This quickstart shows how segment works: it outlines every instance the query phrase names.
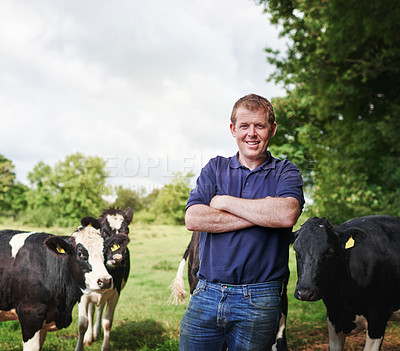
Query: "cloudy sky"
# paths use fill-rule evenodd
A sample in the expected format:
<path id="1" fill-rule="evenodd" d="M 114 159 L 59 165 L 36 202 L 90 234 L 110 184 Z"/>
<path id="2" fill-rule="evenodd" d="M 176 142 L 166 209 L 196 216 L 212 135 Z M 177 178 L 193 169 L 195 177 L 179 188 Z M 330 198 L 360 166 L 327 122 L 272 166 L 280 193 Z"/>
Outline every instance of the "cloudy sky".
<path id="1" fill-rule="evenodd" d="M 236 152 L 236 144 L 229 131 L 229 118 L 232 106 L 237 99 L 248 93 L 254 92 L 269 98 L 284 95 L 282 88 L 265 81 L 274 68 L 266 62 L 264 48 L 284 49 L 285 43 L 278 36 L 278 29 L 269 24 L 268 17 L 253 0 L 153 0 L 149 1 L 129 0 L 0 0 L 0 104 L 1 108 L 0 153 L 13 162 L 18 180 L 26 182 L 26 176 L 40 160 L 52 166 L 67 156 L 77 152 L 105 158 L 110 175 L 109 183 L 133 188 L 144 185 L 150 188 L 169 182 L 174 172 L 193 171 L 196 175 L 212 155 L 230 156 Z"/>

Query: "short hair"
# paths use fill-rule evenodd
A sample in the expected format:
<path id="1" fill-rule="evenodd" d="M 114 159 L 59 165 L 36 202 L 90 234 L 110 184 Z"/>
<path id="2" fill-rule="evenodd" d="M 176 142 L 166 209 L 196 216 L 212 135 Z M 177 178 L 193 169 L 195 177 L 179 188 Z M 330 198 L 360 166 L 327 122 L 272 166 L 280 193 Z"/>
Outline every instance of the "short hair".
<path id="1" fill-rule="evenodd" d="M 255 94 L 249 94 L 239 99 L 234 105 L 231 115 L 231 122 L 234 126 L 236 123 L 236 113 L 239 108 L 243 107 L 253 112 L 259 110 L 263 111 L 270 125 L 273 125 L 275 121 L 275 116 L 272 104 L 271 105 L 270 101 L 263 97 Z"/>

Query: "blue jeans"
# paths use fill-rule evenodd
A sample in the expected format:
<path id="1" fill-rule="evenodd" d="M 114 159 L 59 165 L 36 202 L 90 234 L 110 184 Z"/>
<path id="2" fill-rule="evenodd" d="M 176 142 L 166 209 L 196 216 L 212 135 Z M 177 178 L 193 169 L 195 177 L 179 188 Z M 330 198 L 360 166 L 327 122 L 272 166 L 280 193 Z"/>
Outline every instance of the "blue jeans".
<path id="1" fill-rule="evenodd" d="M 278 328 L 281 311 L 282 282 L 277 281 L 259 284 L 239 285 L 233 285 L 215 284 L 200 280 L 191 298 L 186 312 L 181 321 L 180 328 L 180 351 L 221 351 L 228 347 L 229 351 L 269 350 L 274 343 Z"/>

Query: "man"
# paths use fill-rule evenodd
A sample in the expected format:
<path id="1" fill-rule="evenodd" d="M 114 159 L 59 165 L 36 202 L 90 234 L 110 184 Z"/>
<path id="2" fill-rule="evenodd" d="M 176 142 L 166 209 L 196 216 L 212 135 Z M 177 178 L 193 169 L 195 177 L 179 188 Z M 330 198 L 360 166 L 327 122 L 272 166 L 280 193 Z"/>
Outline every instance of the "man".
<path id="1" fill-rule="evenodd" d="M 227 158 L 219 156 L 211 160 L 202 170 L 195 187 L 191 192 L 187 203 L 185 220 L 188 231 L 201 231 L 199 282 L 180 325 L 180 351 L 207 351 L 220 350 L 227 345 L 229 350 L 267 350 L 273 345 L 279 321 L 283 283 L 287 271 L 290 234 L 301 212 L 304 202 L 302 178 L 297 167 L 291 161 L 275 159 L 267 150 L 270 140 L 275 134 L 277 128 L 273 109 L 268 99 L 251 93 L 238 100 L 232 109 L 230 130 L 237 143 L 239 151 L 235 156 Z"/>

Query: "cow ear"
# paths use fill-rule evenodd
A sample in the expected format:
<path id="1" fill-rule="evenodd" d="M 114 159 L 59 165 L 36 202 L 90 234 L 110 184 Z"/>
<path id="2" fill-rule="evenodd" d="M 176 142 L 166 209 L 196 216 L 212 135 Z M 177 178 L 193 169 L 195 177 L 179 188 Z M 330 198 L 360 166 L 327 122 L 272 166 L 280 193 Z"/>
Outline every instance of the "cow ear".
<path id="1" fill-rule="evenodd" d="M 110 242 L 109 247 L 112 252 L 121 252 L 125 251 L 130 241 L 130 239 L 127 235 L 123 234 L 116 234 L 111 237 L 112 239 Z"/>
<path id="2" fill-rule="evenodd" d="M 96 229 L 100 229 L 101 227 L 101 226 L 100 222 L 96 219 L 92 217 L 88 216 L 81 219 L 81 225 L 84 227 L 91 226 L 95 228 Z"/>
<path id="3" fill-rule="evenodd" d="M 347 250 L 357 246 L 358 245 L 365 239 L 367 235 L 365 231 L 359 228 L 353 227 L 351 227 L 342 232 L 338 233 L 341 247 Z"/>
<path id="4" fill-rule="evenodd" d="M 129 206 L 125 211 L 126 216 L 127 218 L 128 224 L 130 224 L 132 220 L 133 216 L 133 211 Z"/>
<path id="5" fill-rule="evenodd" d="M 66 240 L 61 237 L 55 236 L 49 236 L 44 242 L 45 247 L 51 252 L 56 255 L 61 256 L 73 255 L 73 249 L 71 244 Z"/>

